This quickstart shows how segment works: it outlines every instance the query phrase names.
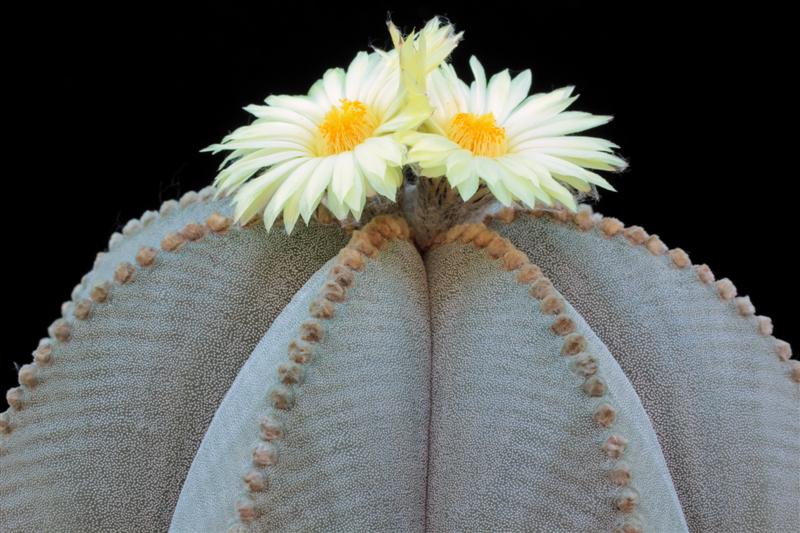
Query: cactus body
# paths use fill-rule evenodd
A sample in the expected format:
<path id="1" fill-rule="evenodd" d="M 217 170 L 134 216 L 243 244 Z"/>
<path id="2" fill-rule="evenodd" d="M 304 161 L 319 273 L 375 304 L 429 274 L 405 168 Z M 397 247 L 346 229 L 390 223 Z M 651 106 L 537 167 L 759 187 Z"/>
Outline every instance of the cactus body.
<path id="1" fill-rule="evenodd" d="M 714 282 L 709 269 L 692 267 L 687 256 L 641 231 L 589 213 L 499 211 L 487 224 L 461 224 L 414 242 L 407 222 L 397 215 L 379 215 L 358 229 L 315 223 L 292 234 L 232 224 L 228 203 L 203 190 L 129 224 L 79 286 L 20 377 L 21 385 L 6 394 L 11 408 L 0 416 L 0 519 L 3 531 L 465 531 L 790 531 L 799 521 L 800 372 L 788 345 L 771 336 L 771 326 L 728 281 Z"/>

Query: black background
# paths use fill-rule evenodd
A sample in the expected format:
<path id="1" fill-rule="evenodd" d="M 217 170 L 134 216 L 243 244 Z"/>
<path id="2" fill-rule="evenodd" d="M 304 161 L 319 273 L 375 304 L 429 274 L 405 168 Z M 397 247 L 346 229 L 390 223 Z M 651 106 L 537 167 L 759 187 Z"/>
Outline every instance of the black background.
<path id="1" fill-rule="evenodd" d="M 388 13 L 406 31 L 436 15 L 444 15 L 467 34 L 452 58 L 460 74 L 470 79 L 466 61 L 475 52 L 490 74 L 507 67 L 515 72 L 532 67 L 536 93 L 575 83 L 581 96 L 574 109 L 616 116 L 612 123 L 589 133 L 616 141 L 631 169 L 611 180 L 620 192 L 604 194 L 598 210 L 659 234 L 668 245 L 687 249 L 695 263 L 708 263 L 718 277 L 731 277 L 741 293 L 751 295 L 759 313 L 775 318 L 775 335 L 797 344 L 792 304 L 797 300 L 796 252 L 797 145 L 791 116 L 797 97 L 793 82 L 796 66 L 789 15 L 767 7 L 719 8 L 702 12 L 672 3 L 646 3 L 648 8 L 581 2 L 526 2 L 524 9 L 508 1 L 419 8 L 403 2 L 369 4 L 296 2 L 247 4 L 219 2 L 167 7 L 136 2 L 109 7 L 28 5 L 21 13 L 5 13 L 3 41 L 5 155 L 4 160 L 4 267 L 8 292 L 5 311 L 6 348 L 0 360 L 2 390 L 15 384 L 15 364 L 24 364 L 82 275 L 90 269 L 96 252 L 106 247 L 109 235 L 130 219 L 188 190 L 201 188 L 211 182 L 219 159 L 197 151 L 251 118 L 240 108 L 273 93 L 303 93 L 329 66 L 347 66 L 357 50 L 391 46 L 384 25 Z"/>

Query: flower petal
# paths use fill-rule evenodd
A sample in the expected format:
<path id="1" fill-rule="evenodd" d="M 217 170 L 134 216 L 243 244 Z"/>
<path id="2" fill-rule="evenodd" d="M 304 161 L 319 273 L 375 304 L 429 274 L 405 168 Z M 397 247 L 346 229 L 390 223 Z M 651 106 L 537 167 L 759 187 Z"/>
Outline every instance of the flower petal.
<path id="1" fill-rule="evenodd" d="M 344 202 L 346 196 L 354 186 L 355 168 L 355 163 L 352 152 L 343 152 L 335 156 L 335 160 L 330 190 L 339 202 Z"/>
<path id="2" fill-rule="evenodd" d="M 511 84 L 511 78 L 508 69 L 495 74 L 490 78 L 487 89 L 487 111 L 492 113 L 496 120 L 500 121 L 500 117 L 505 114 L 505 107 L 508 103 Z"/>
<path id="3" fill-rule="evenodd" d="M 470 86 L 470 94 L 469 107 L 471 112 L 480 115 L 486 113 L 486 77 L 483 67 L 477 58 L 473 55 L 468 61 L 474 76 L 474 80 Z"/>
<path id="4" fill-rule="evenodd" d="M 360 90 L 363 86 L 363 82 L 368 72 L 370 60 L 368 52 L 359 52 L 350 64 L 347 70 L 345 78 L 345 88 L 344 97 L 351 101 L 358 99 Z"/>
<path id="5" fill-rule="evenodd" d="M 613 117 L 602 115 L 593 115 L 589 113 L 579 112 L 564 112 L 559 114 L 537 127 L 525 130 L 516 137 L 509 143 L 514 146 L 527 140 L 542 137 L 548 137 L 575 133 L 596 127 L 607 123 L 611 121 Z"/>
<path id="6" fill-rule="evenodd" d="M 345 73 L 342 68 L 336 67 L 327 70 L 323 76 L 322 80 L 326 96 L 332 105 L 338 105 L 345 96 Z"/>
<path id="7" fill-rule="evenodd" d="M 325 190 L 328 186 L 332 178 L 334 164 L 336 158 L 330 157 L 319 158 L 319 163 L 307 181 L 306 185 L 302 192 L 299 203 L 299 208 L 304 220 L 308 223 L 314 211 L 317 207 Z"/>
<path id="8" fill-rule="evenodd" d="M 287 175 L 304 162 L 304 159 L 294 159 L 275 166 L 268 171 L 242 186 L 235 198 L 235 207 L 234 212 L 236 220 L 245 223 L 263 209 L 275 191 L 280 185 Z"/>
<path id="9" fill-rule="evenodd" d="M 274 222 L 288 200 L 305 186 L 307 181 L 320 162 L 317 158 L 308 159 L 294 170 L 290 172 L 272 196 L 264 212 L 264 223 L 267 228 L 271 228 Z"/>

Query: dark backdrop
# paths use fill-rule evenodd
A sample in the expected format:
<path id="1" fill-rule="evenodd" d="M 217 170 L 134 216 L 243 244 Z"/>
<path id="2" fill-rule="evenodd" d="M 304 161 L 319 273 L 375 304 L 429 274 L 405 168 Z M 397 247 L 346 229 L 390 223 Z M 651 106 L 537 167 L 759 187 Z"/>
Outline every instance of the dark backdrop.
<path id="1" fill-rule="evenodd" d="M 631 169 L 612 180 L 620 192 L 604 194 L 599 210 L 659 234 L 668 245 L 684 247 L 696 263 L 708 263 L 719 277 L 730 277 L 744 294 L 751 294 L 759 312 L 775 318 L 776 335 L 797 344 L 792 304 L 797 300 L 795 200 L 797 193 L 795 133 L 781 133 L 798 98 L 790 81 L 795 65 L 789 15 L 764 8 L 733 11 L 728 7 L 707 11 L 650 3 L 646 9 L 567 1 L 554 8 L 547 2 L 527 2 L 524 10 L 504 1 L 433 8 L 408 6 L 405 2 L 358 4 L 196 2 L 182 7 L 147 6 L 139 2 L 113 7 L 50 7 L 31 3 L 20 13 L 6 13 L 3 40 L 5 142 L 4 265 L 9 293 L 5 310 L 6 348 L 0 360 L 0 389 L 15 384 L 15 365 L 24 364 L 76 284 L 115 229 L 161 202 L 210 183 L 219 159 L 197 151 L 251 118 L 241 108 L 272 93 L 302 93 L 330 66 L 346 66 L 357 50 L 390 45 L 384 25 L 388 10 L 406 31 L 436 14 L 447 15 L 467 36 L 453 57 L 458 70 L 468 78 L 467 57 L 476 52 L 490 73 L 508 67 L 514 71 L 533 68 L 535 92 L 575 83 L 581 96 L 574 108 L 617 117 L 610 125 L 591 132 L 619 143 Z"/>

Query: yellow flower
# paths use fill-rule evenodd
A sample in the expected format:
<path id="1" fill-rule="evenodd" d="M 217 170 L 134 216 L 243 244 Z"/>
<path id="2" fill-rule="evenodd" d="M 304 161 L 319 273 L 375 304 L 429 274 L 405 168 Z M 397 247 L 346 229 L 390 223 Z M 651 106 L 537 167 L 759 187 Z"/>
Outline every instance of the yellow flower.
<path id="1" fill-rule="evenodd" d="M 426 89 L 434 111 L 418 132 L 401 132 L 396 136 L 409 145 L 408 162 L 418 164 L 424 176 L 435 177 L 446 176 L 450 184 L 458 189 L 464 201 L 473 196 L 482 180 L 498 200 L 507 206 L 517 199 L 532 207 L 537 199 L 551 206 L 553 199 L 574 210 L 576 206 L 573 194 L 564 184 L 585 192 L 591 190 L 591 185 L 614 190 L 604 178 L 591 170 L 620 170 L 626 167 L 626 162 L 611 152 L 619 146 L 603 139 L 572 134 L 607 123 L 612 117 L 564 110 L 578 98 L 572 95 L 573 86 L 528 96 L 531 84 L 531 74 L 528 69 L 512 79 L 507 69 L 495 75 L 487 82 L 483 67 L 474 55 L 469 62 L 475 78 L 470 87 L 458 77 L 450 64 L 444 64 L 427 76 Z"/>
<path id="2" fill-rule="evenodd" d="M 265 105 L 251 105 L 244 108 L 257 118 L 253 123 L 239 128 L 206 150 L 216 152 L 227 150 L 231 152 L 223 162 L 215 183 L 223 193 L 237 191 L 234 199 L 236 219 L 245 222 L 263 211 L 264 223 L 269 229 L 282 211 L 286 231 L 291 232 L 300 215 L 307 223 L 321 201 L 339 218 L 344 219 L 350 214 L 359 219 L 368 197 L 379 194 L 393 200 L 403 181 L 402 167 L 405 163 L 406 147 L 392 135 L 398 132 L 415 128 L 430 116 L 432 110 L 408 78 L 404 84 L 401 78 L 435 70 L 457 44 L 461 36 L 454 34 L 452 27 L 433 18 L 418 34 L 413 33 L 403 40 L 396 28 L 389 23 L 396 49 L 388 51 L 359 52 L 346 70 L 339 68 L 330 69 L 302 96 L 269 96 Z"/>

